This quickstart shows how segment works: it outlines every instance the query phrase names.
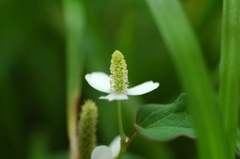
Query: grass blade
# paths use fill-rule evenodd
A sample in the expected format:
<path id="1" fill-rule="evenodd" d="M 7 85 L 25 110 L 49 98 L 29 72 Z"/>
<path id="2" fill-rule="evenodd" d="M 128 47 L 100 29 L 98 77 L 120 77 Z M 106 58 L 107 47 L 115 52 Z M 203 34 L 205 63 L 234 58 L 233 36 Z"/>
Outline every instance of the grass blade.
<path id="1" fill-rule="evenodd" d="M 229 150 L 231 154 L 228 159 L 235 159 L 235 143 L 237 131 L 238 119 L 238 115 L 240 100 L 239 101 L 240 93 L 240 82 L 239 78 L 240 66 L 239 60 L 240 62 L 240 44 L 239 46 L 240 38 L 240 0 L 224 0 L 223 11 L 222 34 L 221 56 L 220 67 L 220 81 L 219 100 L 220 108 L 222 109 L 224 122 L 225 135 L 229 144 Z"/>
<path id="2" fill-rule="evenodd" d="M 83 9 L 80 1 L 74 0 L 63 0 L 63 9 L 66 27 L 66 66 L 67 80 L 66 78 L 67 84 L 67 116 L 68 134 L 70 142 L 70 149 L 71 159 L 77 159 L 77 138 L 76 134 L 77 128 L 77 120 L 78 110 L 77 112 L 79 98 L 80 98 L 81 81 L 83 66 L 83 60 L 84 56 L 83 51 L 83 40 L 84 18 Z"/>
<path id="3" fill-rule="evenodd" d="M 197 143 L 199 152 L 199 158 L 204 159 L 208 158 L 215 159 L 228 159 L 228 153 L 226 149 L 226 146 L 223 135 L 219 108 L 216 103 L 216 95 L 211 84 L 207 71 L 207 69 L 202 56 L 202 52 L 186 17 L 182 7 L 178 0 L 147 0 L 149 6 L 160 32 L 164 39 L 170 52 L 172 60 L 173 60 L 183 86 L 188 95 L 195 124 L 197 132 L 198 139 Z"/>

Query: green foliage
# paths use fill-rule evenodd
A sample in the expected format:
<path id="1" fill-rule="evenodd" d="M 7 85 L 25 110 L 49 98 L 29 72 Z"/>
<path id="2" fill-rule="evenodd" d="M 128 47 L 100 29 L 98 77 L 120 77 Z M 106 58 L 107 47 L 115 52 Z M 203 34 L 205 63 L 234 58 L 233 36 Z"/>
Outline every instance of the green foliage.
<path id="1" fill-rule="evenodd" d="M 84 52 L 83 49 L 83 36 L 85 20 L 84 19 L 84 14 L 81 2 L 74 0 L 62 0 L 62 4 L 63 10 L 66 29 L 66 82 L 67 114 L 68 137 L 70 142 L 71 159 L 77 158 L 77 136 L 76 138 L 77 129 L 78 103 L 81 96 L 81 91 L 83 71 Z"/>
<path id="2" fill-rule="evenodd" d="M 135 126 L 139 134 L 151 140 L 162 142 L 166 142 L 167 141 L 172 140 L 180 136 L 186 136 L 191 138 L 195 138 L 195 134 L 193 126 L 192 119 L 191 115 L 188 113 L 187 108 L 186 94 L 181 94 L 176 100 L 176 101 L 170 104 L 163 105 L 161 104 L 148 104 L 141 107 L 139 109 L 137 113 L 137 121 Z"/>
<path id="3" fill-rule="evenodd" d="M 145 159 L 145 158 L 131 153 L 127 152 L 126 152 L 123 157 L 123 159 Z"/>
<path id="4" fill-rule="evenodd" d="M 219 104 L 222 111 L 222 115 L 224 128 L 224 132 L 229 145 L 228 147 L 230 152 L 229 159 L 235 159 L 235 151 L 232 150 L 235 149 L 235 140 L 237 132 L 238 123 L 239 119 L 238 114 L 239 116 L 240 94 L 240 63 L 239 64 L 240 57 L 239 50 L 240 52 L 240 47 L 239 43 L 240 39 L 240 4 L 239 0 L 225 0 L 223 8 L 223 20 L 221 53 L 220 70 L 220 77 L 219 100 Z"/>
<path id="5" fill-rule="evenodd" d="M 239 128 L 237 132 L 236 143 L 236 153 L 239 157 L 240 155 L 240 131 Z"/>
<path id="6" fill-rule="evenodd" d="M 210 81 L 204 60 L 203 61 L 202 53 L 200 46 L 183 10 L 182 6 L 178 0 L 171 0 L 167 1 L 163 0 L 149 0 L 148 3 L 151 9 L 159 30 L 163 37 L 170 51 L 171 56 L 179 75 L 182 85 L 188 95 L 190 107 L 194 119 L 198 140 L 199 157 L 203 159 L 207 158 L 218 159 L 228 159 L 228 152 L 226 146 L 225 140 L 222 140 L 224 137 L 222 130 L 220 112 L 216 104 L 216 96 Z M 172 17 L 177 17 L 176 19 Z"/>
<path id="7" fill-rule="evenodd" d="M 240 27 L 236 26 L 232 30 L 234 19 L 238 22 L 236 14 L 239 10 L 239 4 L 232 0 L 227 2 L 234 2 L 232 8 L 226 2 L 224 6 L 228 10 L 222 11 L 222 3 L 217 0 L 181 0 L 181 5 L 186 13 L 189 27 L 182 26 L 181 14 L 176 10 L 172 11 L 168 8 L 157 9 L 158 16 L 162 16 L 159 20 L 166 24 L 166 32 L 172 31 L 174 35 L 184 34 L 178 37 L 174 36 L 170 40 L 165 38 L 163 33 L 159 34 L 157 26 L 148 5 L 151 1 L 127 0 L 116 1 L 108 0 L 97 1 L 91 0 L 66 0 L 58 1 L 2 0 L 0 2 L 1 18 L 0 33 L 0 86 L 1 90 L 0 97 L 0 159 L 8 159 L 67 158 L 69 142 L 67 133 L 71 128 L 66 126 L 66 115 L 69 123 L 77 117 L 77 113 L 72 115 L 73 110 L 70 103 L 67 110 L 65 105 L 75 98 L 77 107 L 82 103 L 84 99 L 92 98 L 99 107 L 98 143 L 105 144 L 110 142 L 118 132 L 116 116 L 116 107 L 111 103 L 97 99 L 102 94 L 87 86 L 84 80 L 84 74 L 94 71 L 100 71 L 109 72 L 110 56 L 114 50 L 118 49 L 123 52 L 128 63 L 129 77 L 129 83 L 130 87 L 148 80 L 160 82 L 161 86 L 155 91 L 140 97 L 132 97 L 123 102 L 123 121 L 127 136 L 134 131 L 135 114 L 140 105 L 147 103 L 164 103 L 171 100 L 181 92 L 187 92 L 191 111 L 198 124 L 195 124 L 200 135 L 199 142 L 208 143 L 199 145 L 206 148 L 196 153 L 193 141 L 186 138 L 177 139 L 163 144 L 159 144 L 138 138 L 132 142 L 128 150 L 148 159 L 171 159 L 178 158 L 191 159 L 202 153 L 210 154 L 204 158 L 213 158 L 209 152 L 219 153 L 219 159 L 223 158 L 223 154 L 228 148 L 217 149 L 222 145 L 221 140 L 227 137 L 233 142 L 233 127 L 236 123 L 237 107 L 230 104 L 228 108 L 224 106 L 224 119 L 220 117 L 221 113 L 215 104 L 219 101 L 215 92 L 225 76 L 231 82 L 221 85 L 223 94 L 218 96 L 227 101 L 238 103 L 233 98 L 238 95 L 230 91 L 225 91 L 232 82 L 228 72 L 232 72 L 236 77 L 237 67 L 231 59 L 238 61 L 238 57 L 233 57 L 232 50 L 238 51 L 239 39 L 224 38 L 230 46 L 234 46 L 234 50 L 229 48 L 225 50 L 227 58 L 221 60 L 227 61 L 226 74 L 222 72 L 218 79 L 218 67 L 226 67 L 223 63 L 219 63 L 220 55 L 221 27 L 227 34 L 236 36 L 240 35 L 237 31 Z M 221 26 L 222 13 L 231 17 L 231 21 L 225 20 L 225 26 Z M 205 73 L 194 66 L 204 62 L 205 68 Z M 187 33 L 190 28 L 195 35 L 193 41 Z M 174 56 L 168 44 L 176 45 Z M 175 7 L 175 1 L 169 0 L 160 0 L 165 3 L 172 2 L 171 6 Z M 187 50 L 192 56 L 184 56 L 183 50 Z M 199 44 L 201 48 L 201 57 L 197 55 Z M 166 23 L 167 20 L 175 21 L 177 23 Z M 199 99 L 196 101 L 191 104 L 191 99 Z M 237 88 L 234 83 L 230 88 Z M 222 129 L 229 127 L 229 132 Z M 165 10 L 167 14 L 158 13 Z M 223 132 L 229 135 L 218 135 Z M 206 95 L 210 101 L 206 103 Z M 192 44 L 197 40 L 198 45 Z M 81 99 L 77 98 L 81 95 Z"/>

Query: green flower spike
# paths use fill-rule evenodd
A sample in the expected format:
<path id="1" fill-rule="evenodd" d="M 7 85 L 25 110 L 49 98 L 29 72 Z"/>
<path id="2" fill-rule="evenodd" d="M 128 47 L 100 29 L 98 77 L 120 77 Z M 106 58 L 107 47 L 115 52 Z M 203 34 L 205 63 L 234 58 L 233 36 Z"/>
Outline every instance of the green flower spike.
<path id="1" fill-rule="evenodd" d="M 109 95 L 100 97 L 100 99 L 106 99 L 110 101 L 117 100 L 124 100 L 128 99 L 128 95 L 141 95 L 157 89 L 160 83 L 151 81 L 145 82 L 132 88 L 128 88 L 128 74 L 127 65 L 125 60 L 124 57 L 120 51 L 116 50 L 113 54 L 112 56 L 110 70 L 111 74 L 110 76 L 102 72 L 94 72 L 85 76 L 86 81 L 94 88 L 102 92 L 109 93 Z"/>
<path id="2" fill-rule="evenodd" d="M 110 78 L 112 79 L 110 80 L 111 90 L 114 91 L 119 94 L 123 94 L 127 92 L 128 82 L 128 74 L 127 65 L 125 60 L 124 57 L 121 52 L 117 51 L 115 51 L 112 55 L 110 71 L 111 73 Z"/>
<path id="3" fill-rule="evenodd" d="M 98 114 L 98 110 L 94 102 L 93 102 L 89 100 L 85 102 L 80 113 L 80 118 L 78 124 L 78 145 L 79 159 L 90 159 L 92 151 L 95 148 L 96 144 L 96 130 Z"/>

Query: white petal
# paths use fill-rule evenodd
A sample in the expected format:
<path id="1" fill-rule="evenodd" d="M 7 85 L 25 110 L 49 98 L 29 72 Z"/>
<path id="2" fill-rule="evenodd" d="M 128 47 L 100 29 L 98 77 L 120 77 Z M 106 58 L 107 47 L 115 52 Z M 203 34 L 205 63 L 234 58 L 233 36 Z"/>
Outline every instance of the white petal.
<path id="1" fill-rule="evenodd" d="M 111 142 L 110 146 L 109 146 L 112 152 L 112 154 L 113 156 L 111 157 L 116 158 L 117 158 L 118 155 L 120 151 L 120 141 L 121 139 L 119 135 L 118 136 L 114 138 L 115 139 Z M 126 142 L 128 139 L 128 137 L 126 137 Z"/>
<path id="2" fill-rule="evenodd" d="M 105 96 L 101 96 L 100 99 L 107 99 L 108 101 L 119 100 L 127 100 L 128 98 L 129 97 L 125 94 L 110 93 L 109 95 Z"/>
<path id="3" fill-rule="evenodd" d="M 111 149 L 107 146 L 98 146 L 92 151 L 91 158 L 92 159 L 112 159 L 112 154 Z"/>
<path id="4" fill-rule="evenodd" d="M 159 87 L 159 83 L 155 82 L 155 83 L 152 81 L 147 81 L 149 82 L 145 82 L 141 84 L 127 90 L 127 95 L 141 95 L 149 92 Z"/>
<path id="5" fill-rule="evenodd" d="M 120 136 L 115 137 L 117 138 L 113 138 L 115 139 L 111 142 L 109 147 L 110 147 L 112 153 L 112 157 L 115 158 L 117 157 L 120 151 Z"/>
<path id="6" fill-rule="evenodd" d="M 86 80 L 89 84 L 91 86 L 97 90 L 102 91 L 100 92 L 110 93 L 110 80 L 111 80 L 109 76 L 109 75 L 106 74 L 102 72 L 93 72 L 93 73 L 85 75 L 85 78 Z"/>

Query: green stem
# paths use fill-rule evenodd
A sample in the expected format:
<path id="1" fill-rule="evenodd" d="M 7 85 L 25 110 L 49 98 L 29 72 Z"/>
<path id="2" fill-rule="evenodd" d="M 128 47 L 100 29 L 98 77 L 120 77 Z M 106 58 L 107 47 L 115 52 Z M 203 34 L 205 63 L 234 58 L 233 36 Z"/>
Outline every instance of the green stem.
<path id="1" fill-rule="evenodd" d="M 118 155 L 117 159 L 121 159 L 123 155 L 124 151 L 125 153 L 126 147 L 126 139 L 125 134 L 123 128 L 122 116 L 121 103 L 119 100 L 117 104 L 118 110 L 118 123 L 120 136 L 121 140 L 120 142 L 121 146 L 119 155 Z"/>
<path id="2" fill-rule="evenodd" d="M 130 143 L 130 142 L 138 136 L 138 132 L 135 130 L 131 137 L 130 137 L 126 143 L 126 148 Z"/>

